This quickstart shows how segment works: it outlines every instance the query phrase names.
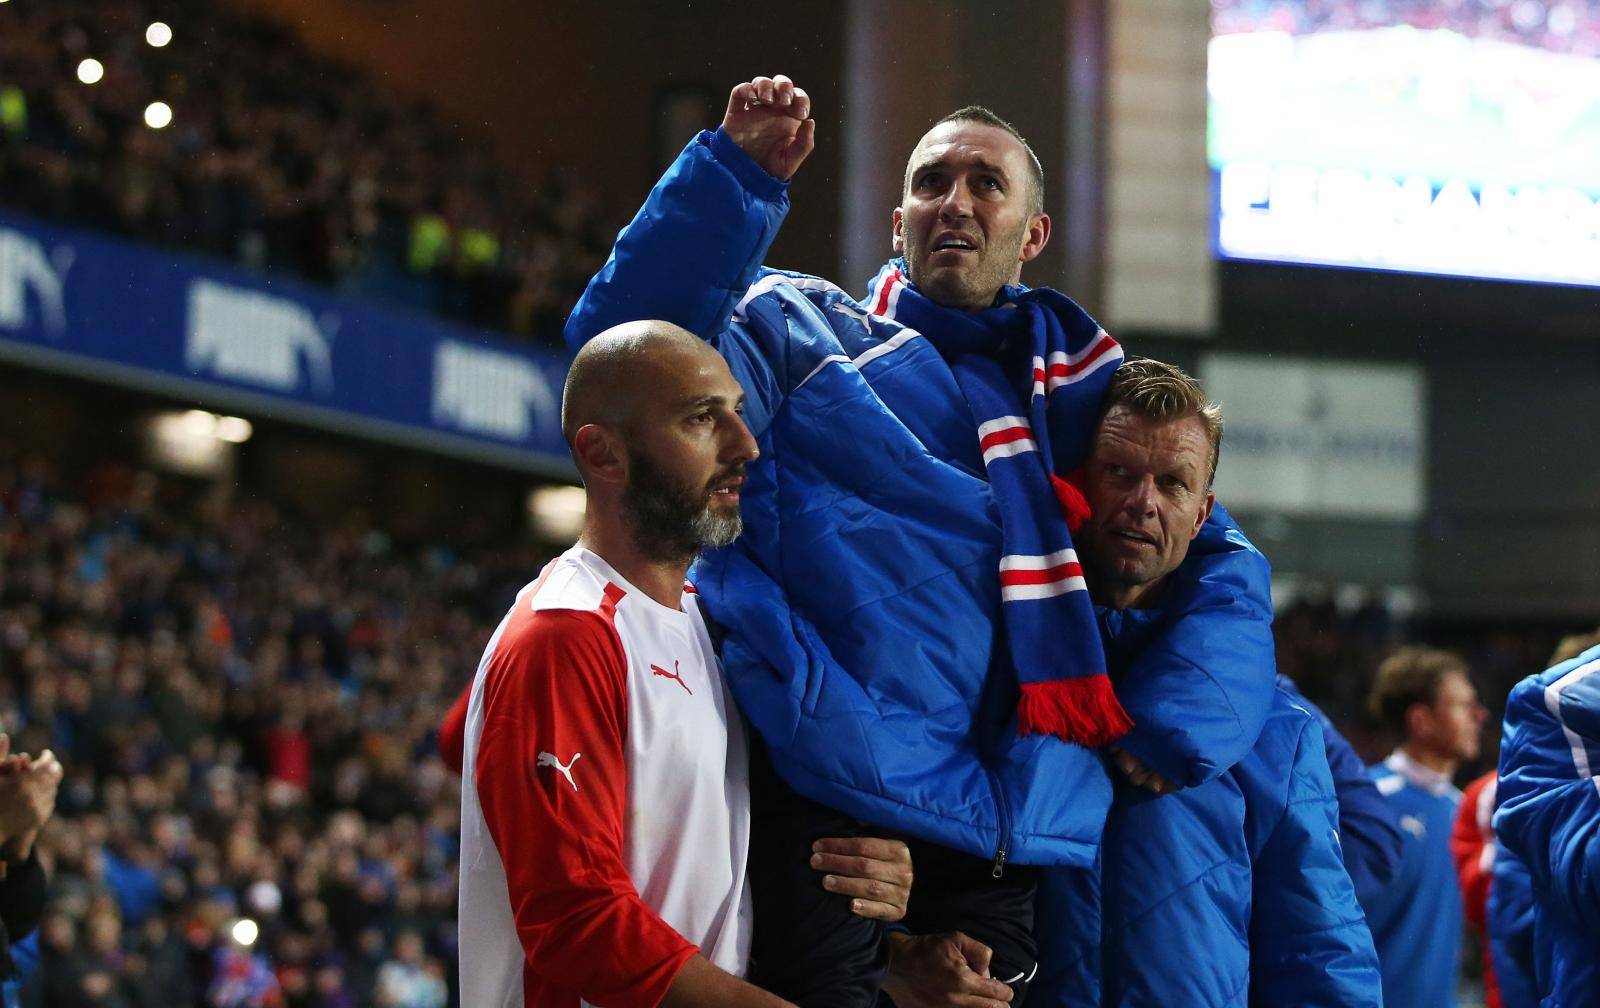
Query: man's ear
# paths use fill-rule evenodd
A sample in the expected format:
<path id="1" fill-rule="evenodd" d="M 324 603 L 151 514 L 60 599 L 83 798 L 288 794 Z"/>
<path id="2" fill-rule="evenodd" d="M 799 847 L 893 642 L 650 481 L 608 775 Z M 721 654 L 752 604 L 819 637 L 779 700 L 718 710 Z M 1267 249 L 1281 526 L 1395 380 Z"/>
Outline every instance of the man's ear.
<path id="1" fill-rule="evenodd" d="M 1198 515 L 1190 536 L 1191 540 L 1196 537 L 1203 526 L 1208 521 L 1215 503 L 1215 493 L 1208 489 L 1205 496 L 1205 502 Z"/>
<path id="2" fill-rule="evenodd" d="M 1041 212 L 1034 215 L 1030 221 L 1025 242 L 1020 252 L 1020 261 L 1025 263 L 1037 257 L 1043 250 L 1047 244 L 1051 233 L 1051 223 L 1049 215 Z"/>
<path id="3" fill-rule="evenodd" d="M 897 206 L 892 213 L 892 245 L 895 256 L 904 255 L 905 245 L 903 235 L 903 208 Z"/>
<path id="4" fill-rule="evenodd" d="M 628 458 L 620 439 L 613 432 L 598 424 L 589 424 L 582 427 L 575 433 L 573 441 L 573 454 L 585 482 L 623 484 L 628 479 Z"/>
<path id="5" fill-rule="evenodd" d="M 1406 710 L 1404 716 L 1405 733 L 1407 738 L 1416 738 L 1431 739 L 1434 725 L 1433 712 L 1427 704 L 1419 702 L 1410 705 Z"/>

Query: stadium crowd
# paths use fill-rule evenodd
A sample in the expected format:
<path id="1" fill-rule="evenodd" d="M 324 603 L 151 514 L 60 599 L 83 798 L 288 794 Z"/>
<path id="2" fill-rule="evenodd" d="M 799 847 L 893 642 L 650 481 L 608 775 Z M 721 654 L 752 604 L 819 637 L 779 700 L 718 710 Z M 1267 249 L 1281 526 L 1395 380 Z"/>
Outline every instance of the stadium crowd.
<path id="1" fill-rule="evenodd" d="M 458 782 L 437 759 L 436 728 L 492 628 L 493 615 L 542 557 L 537 550 L 458 556 L 447 548 L 401 551 L 374 528 L 320 528 L 252 496 L 220 503 L 185 485 L 107 465 L 84 480 L 62 483 L 41 463 L 0 465 L 0 715 L 17 751 L 55 750 L 67 768 L 54 816 L 37 843 L 50 880 L 36 959 L 20 1003 L 34 1006 L 252 1005 L 443 1008 L 454 986 Z M 236 941 L 241 918 L 260 929 L 252 947 Z"/>
<path id="2" fill-rule="evenodd" d="M 1322 31 L 1348 31 L 1406 25 L 1425 30 L 1449 29 L 1474 38 L 1497 39 L 1555 52 L 1587 57 L 1600 56 L 1600 0 L 1565 0 L 1553 4 L 1530 0 L 1474 0 L 1445 4 L 1399 0 L 1378 3 L 1347 0 L 1212 0 L 1213 24 L 1216 33 L 1273 30 L 1302 35 Z"/>
<path id="3" fill-rule="evenodd" d="M 186 0 L 66 0 L 47 3 L 9 3 L 0 9 L 0 205 L 38 216 L 110 231 L 139 241 L 184 247 L 259 269 L 291 273 L 350 294 L 500 330 L 528 339 L 557 342 L 565 311 L 600 265 L 618 224 L 591 186 L 554 168 L 533 179 L 514 176 L 438 113 L 295 43 L 287 29 L 220 5 Z M 160 49 L 144 43 L 146 26 L 160 17 L 176 25 L 174 41 Z M 147 128 L 142 111 L 157 99 L 174 109 L 170 127 Z M 88 57 L 101 62 L 104 78 L 91 86 L 78 81 L 75 68 Z"/>

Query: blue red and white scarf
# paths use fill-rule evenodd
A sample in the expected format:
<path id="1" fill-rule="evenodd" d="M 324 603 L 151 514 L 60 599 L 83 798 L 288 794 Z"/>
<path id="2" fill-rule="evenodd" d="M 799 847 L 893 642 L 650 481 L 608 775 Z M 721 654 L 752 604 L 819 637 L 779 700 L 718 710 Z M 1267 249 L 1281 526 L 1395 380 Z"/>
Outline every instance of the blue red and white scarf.
<path id="1" fill-rule="evenodd" d="M 978 424 L 976 435 L 1002 520 L 1003 555 L 998 572 L 1007 637 L 1020 688 L 1018 728 L 1020 734 L 1053 734 L 1067 741 L 1098 748 L 1122 737 L 1133 725 L 1116 699 L 1108 676 L 1097 623 L 1071 536 L 1090 512 L 1081 488 L 1081 468 L 1087 458 L 1105 390 L 1124 353 L 1118 343 L 1072 300 L 1049 288 L 1003 287 L 994 308 L 972 313 L 937 305 L 909 282 L 903 259 L 889 262 L 872 282 L 865 300 L 872 313 L 912 328 L 933 344 L 950 366 Z"/>

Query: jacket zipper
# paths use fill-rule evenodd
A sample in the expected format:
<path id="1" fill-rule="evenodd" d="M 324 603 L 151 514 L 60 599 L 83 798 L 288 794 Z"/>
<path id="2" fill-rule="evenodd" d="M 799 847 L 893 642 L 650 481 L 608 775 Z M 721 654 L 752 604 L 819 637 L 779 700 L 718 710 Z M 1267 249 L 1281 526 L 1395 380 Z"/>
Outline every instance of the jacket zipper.
<path id="1" fill-rule="evenodd" d="M 1009 803 L 994 772 L 985 767 L 995 800 L 998 820 L 998 840 L 991 873 L 993 878 L 1002 879 L 1011 841 L 1011 820 Z"/>

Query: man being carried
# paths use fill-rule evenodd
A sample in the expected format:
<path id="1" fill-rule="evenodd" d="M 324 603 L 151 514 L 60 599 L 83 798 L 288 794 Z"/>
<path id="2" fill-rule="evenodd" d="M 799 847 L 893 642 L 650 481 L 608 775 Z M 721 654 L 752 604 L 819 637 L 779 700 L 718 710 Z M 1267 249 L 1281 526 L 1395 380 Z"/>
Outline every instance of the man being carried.
<path id="1" fill-rule="evenodd" d="M 1218 776 L 1251 749 L 1273 698 L 1272 675 L 1256 664 L 1218 663 L 1247 677 L 1215 676 L 1188 656 L 1271 652 L 1267 565 L 1218 510 L 1196 541 L 1194 566 L 1172 587 L 1172 624 L 1144 652 L 1113 695 L 1070 530 L 1085 511 L 1073 481 L 1121 348 L 1063 294 L 1020 286 L 1020 270 L 1050 238 L 1038 161 L 1018 133 L 986 110 L 964 108 L 933 127 L 913 151 L 892 228 L 897 254 L 860 302 L 823 279 L 767 269 L 760 264 L 788 208 L 787 182 L 811 151 L 815 128 L 806 94 L 782 77 L 757 79 L 733 89 L 722 129 L 698 135 L 653 191 L 567 323 L 574 349 L 608 326 L 640 316 L 671 319 L 718 349 L 749 396 L 747 419 L 763 453 L 743 491 L 747 533 L 734 548 L 707 551 L 694 578 L 713 618 L 726 631 L 722 653 L 734 692 L 788 784 L 848 817 L 900 830 L 939 848 L 915 850 L 919 870 L 941 884 L 919 887 L 918 930 L 964 930 L 994 953 L 987 971 L 1021 989 L 1037 964 L 1031 937 L 1032 874 L 1013 865 L 1094 866 L 1111 794 L 1097 748 L 1118 740 L 1130 768 L 1184 787 Z M 863 1004 L 861 995 L 818 994 L 815 1004 Z M 1189 710 L 1229 712 L 1196 721 Z"/>
<path id="2" fill-rule="evenodd" d="M 700 547 L 729 544 L 740 531 L 739 495 L 757 446 L 740 417 L 745 396 L 721 359 L 698 339 L 665 323 L 641 322 L 600 336 L 577 357 L 567 379 L 562 426 L 587 491 L 587 516 L 580 540 L 523 590 L 485 650 L 466 708 L 463 759 L 460 906 L 461 987 L 463 1004 L 549 1008 L 722 1005 L 778 1008 L 787 1003 L 743 981 L 753 928 L 746 865 L 750 821 L 745 732 L 732 704 L 685 570 Z M 828 876 L 833 891 L 853 897 L 856 912 L 892 920 L 904 914 L 910 866 L 898 841 L 847 839 L 824 843 L 814 865 L 845 877 Z"/>

